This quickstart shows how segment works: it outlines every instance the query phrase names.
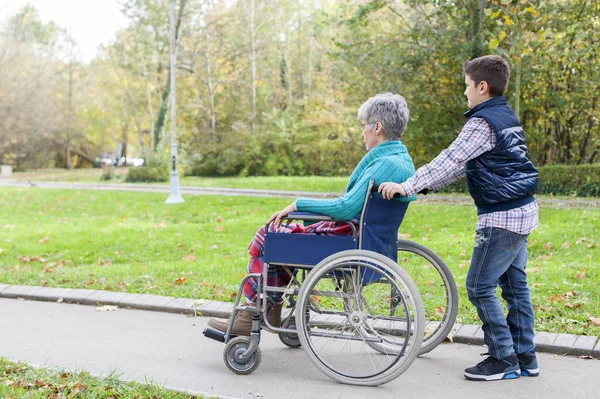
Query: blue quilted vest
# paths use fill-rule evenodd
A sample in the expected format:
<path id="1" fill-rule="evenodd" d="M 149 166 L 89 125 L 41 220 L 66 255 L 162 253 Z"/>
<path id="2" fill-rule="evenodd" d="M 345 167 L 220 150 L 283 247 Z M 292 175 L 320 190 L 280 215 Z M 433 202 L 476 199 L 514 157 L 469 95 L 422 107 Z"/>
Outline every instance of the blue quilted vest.
<path id="1" fill-rule="evenodd" d="M 525 142 L 524 132 L 515 114 L 507 104 L 504 96 L 492 98 L 477 105 L 464 114 L 469 118 L 484 118 L 492 128 L 497 140 L 495 148 L 466 163 L 466 177 L 469 190 L 475 202 L 479 214 L 515 209 L 534 201 L 533 193 L 537 190 L 538 180 L 538 172 L 528 157 L 528 152 Z"/>

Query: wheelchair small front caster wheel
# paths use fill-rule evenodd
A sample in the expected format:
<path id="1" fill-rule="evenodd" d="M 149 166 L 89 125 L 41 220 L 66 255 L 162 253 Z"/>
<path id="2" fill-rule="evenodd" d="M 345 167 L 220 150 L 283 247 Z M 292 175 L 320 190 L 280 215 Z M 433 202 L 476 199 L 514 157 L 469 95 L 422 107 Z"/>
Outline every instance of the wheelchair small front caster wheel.
<path id="1" fill-rule="evenodd" d="M 291 348 L 300 348 L 301 344 L 297 333 L 280 332 L 278 335 L 281 342 L 287 346 Z M 292 316 L 284 325 L 285 328 L 296 329 L 295 319 Z"/>
<path id="2" fill-rule="evenodd" d="M 250 339 L 247 337 L 240 336 L 232 339 L 227 343 L 223 354 L 224 360 L 228 368 L 235 373 L 241 375 L 249 374 L 255 371 L 260 364 L 261 358 L 261 354 L 260 350 L 257 346 L 255 350 L 249 357 L 243 357 L 250 344 Z"/>

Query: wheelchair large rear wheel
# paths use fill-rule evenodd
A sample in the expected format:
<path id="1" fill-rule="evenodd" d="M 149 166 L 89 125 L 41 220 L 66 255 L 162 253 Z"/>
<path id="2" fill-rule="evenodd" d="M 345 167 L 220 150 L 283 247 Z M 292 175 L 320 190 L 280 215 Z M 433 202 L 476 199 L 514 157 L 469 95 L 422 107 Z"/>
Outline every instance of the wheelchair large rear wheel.
<path id="1" fill-rule="evenodd" d="M 329 377 L 341 383 L 372 386 L 386 383 L 396 378 L 408 368 L 418 354 L 424 333 L 424 322 L 423 309 L 419 293 L 409 275 L 390 259 L 374 252 L 362 250 L 350 250 L 337 253 L 323 260 L 308 274 L 299 292 L 295 318 L 299 339 L 308 356 L 315 365 Z M 308 313 L 309 317 L 301 317 Z"/>
<path id="2" fill-rule="evenodd" d="M 450 333 L 454 324 L 458 310 L 458 294 L 456 285 L 453 275 L 447 266 L 439 256 L 429 249 L 417 243 L 407 240 L 398 240 L 398 263 L 411 277 L 421 295 L 425 313 L 425 333 L 419 354 L 426 354 L 443 342 Z"/>

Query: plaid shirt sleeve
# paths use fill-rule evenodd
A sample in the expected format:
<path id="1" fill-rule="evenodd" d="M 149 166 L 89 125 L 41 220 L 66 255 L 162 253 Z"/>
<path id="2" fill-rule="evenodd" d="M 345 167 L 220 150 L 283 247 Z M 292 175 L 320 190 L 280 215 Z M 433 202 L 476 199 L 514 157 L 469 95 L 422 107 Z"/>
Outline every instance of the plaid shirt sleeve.
<path id="1" fill-rule="evenodd" d="M 467 122 L 458 136 L 450 146 L 444 150 L 434 159 L 429 163 L 419 168 L 414 175 L 401 185 L 406 192 L 407 196 L 411 196 L 425 189 L 433 191 L 437 190 L 457 180 L 466 174 L 466 162 L 484 153 L 493 149 L 496 144 L 496 138 L 490 125 L 483 118 L 471 118 Z"/>

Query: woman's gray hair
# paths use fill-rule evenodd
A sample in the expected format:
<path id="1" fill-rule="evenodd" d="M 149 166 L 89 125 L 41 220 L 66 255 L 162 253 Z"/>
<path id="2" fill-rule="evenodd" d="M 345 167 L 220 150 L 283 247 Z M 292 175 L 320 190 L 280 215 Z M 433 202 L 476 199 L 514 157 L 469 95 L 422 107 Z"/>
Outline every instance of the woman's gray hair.
<path id="1" fill-rule="evenodd" d="M 359 120 L 371 123 L 379 121 L 383 125 L 385 137 L 389 140 L 400 140 L 408 123 L 409 117 L 409 110 L 406 101 L 403 96 L 389 92 L 375 95 L 367 100 L 360 108 L 357 114 Z"/>

